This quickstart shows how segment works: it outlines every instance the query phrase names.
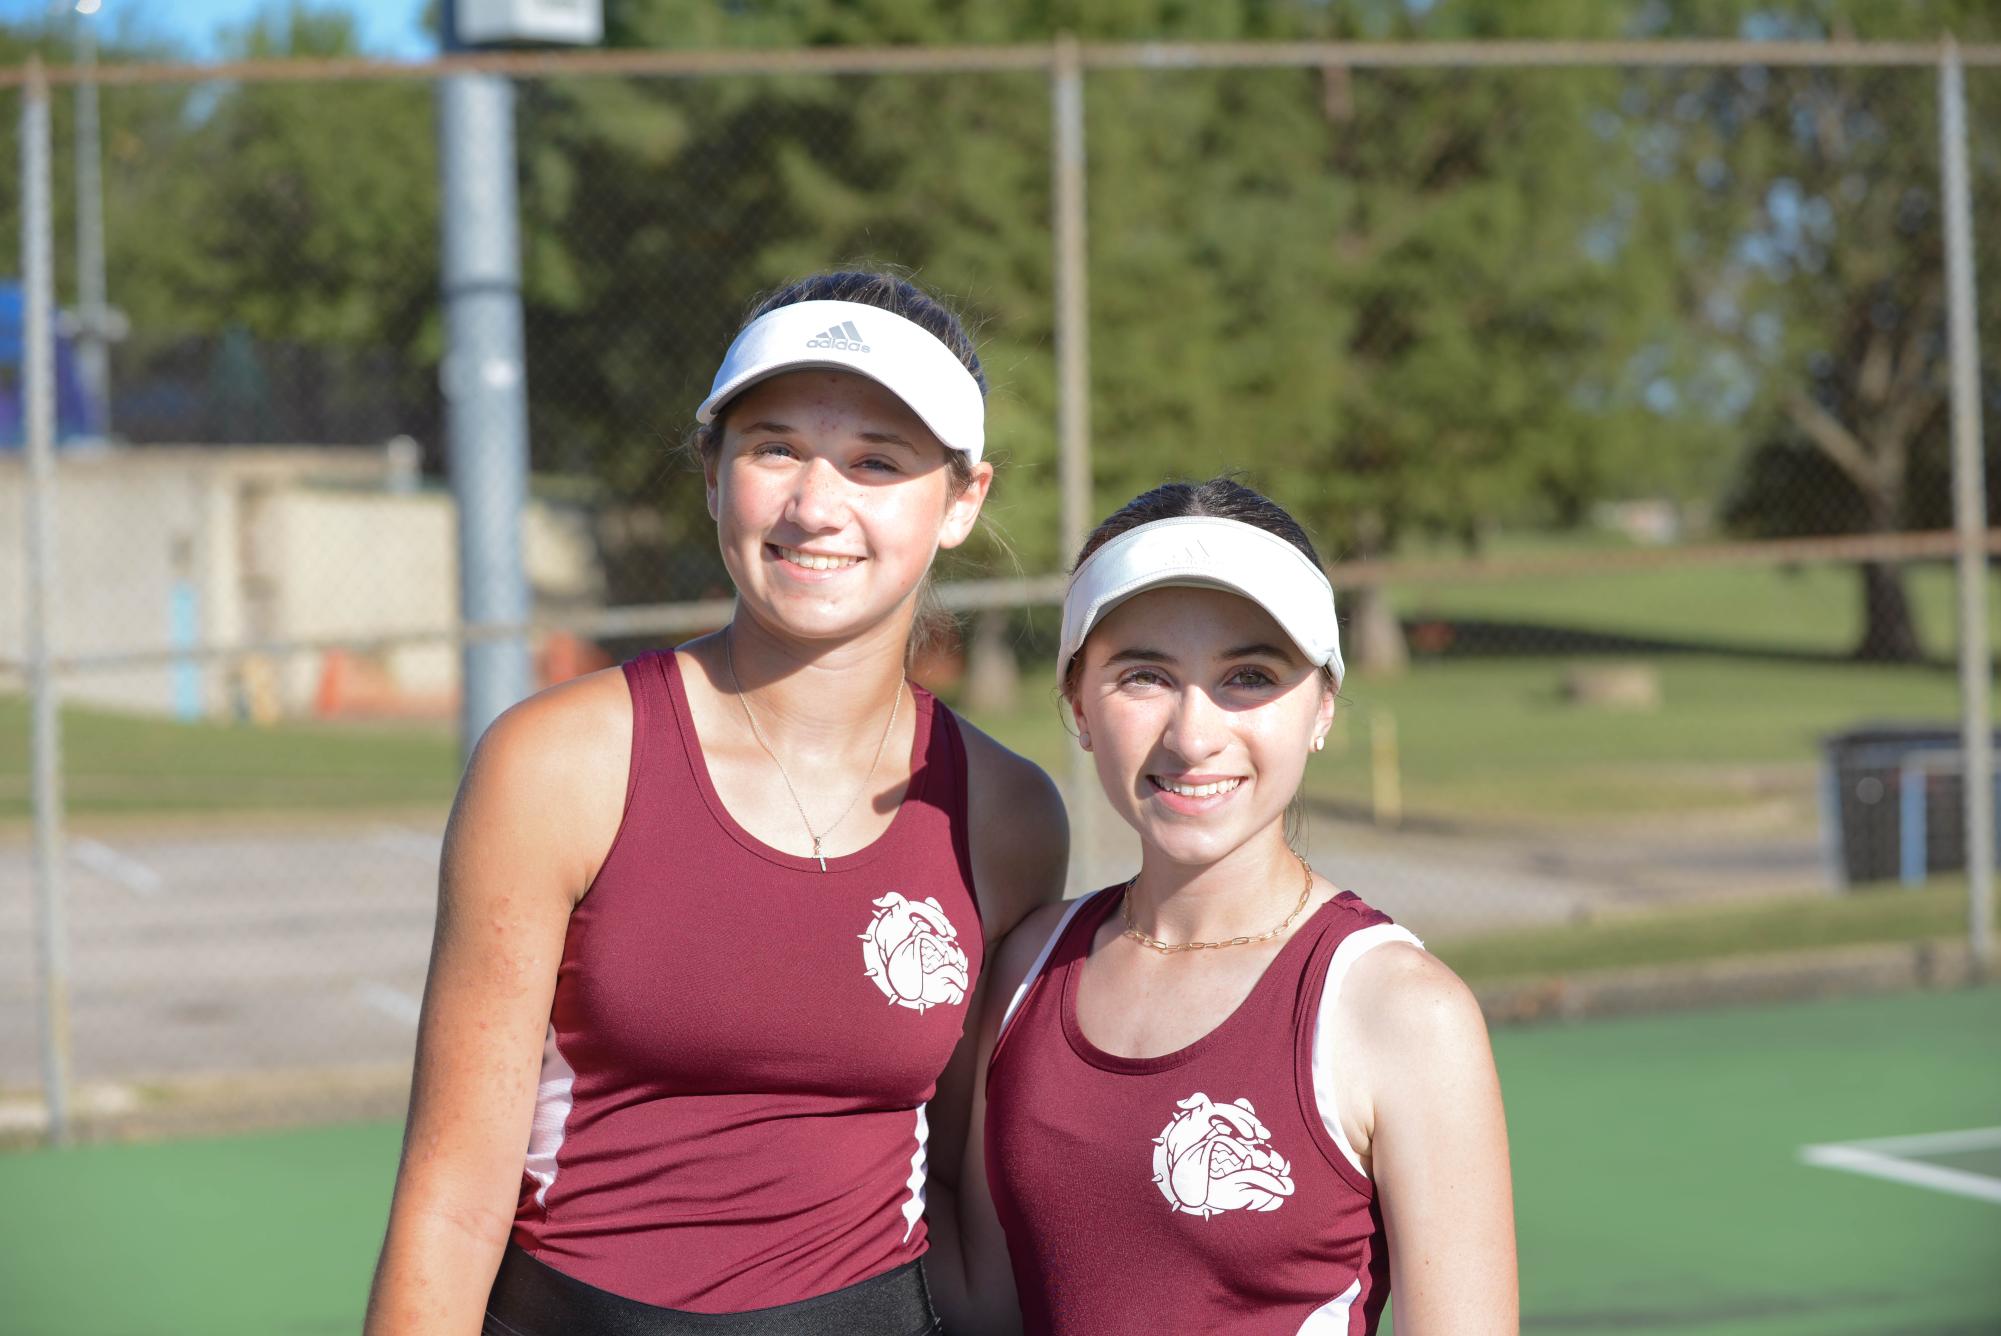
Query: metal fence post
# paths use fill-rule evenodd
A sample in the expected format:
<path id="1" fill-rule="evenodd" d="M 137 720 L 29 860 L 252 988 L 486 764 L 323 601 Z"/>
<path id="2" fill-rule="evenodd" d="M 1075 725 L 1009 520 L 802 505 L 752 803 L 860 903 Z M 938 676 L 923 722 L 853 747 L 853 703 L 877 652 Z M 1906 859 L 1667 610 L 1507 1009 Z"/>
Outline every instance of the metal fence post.
<path id="1" fill-rule="evenodd" d="M 1978 389 L 1978 341 L 1963 68 L 1959 45 L 1948 37 L 1941 50 L 1939 83 L 1943 204 L 1946 251 L 1953 446 L 1954 514 L 1958 537 L 1959 667 L 1962 703 L 1966 852 L 1969 886 L 1969 931 L 1976 970 L 1987 974 L 1993 965 L 1994 818 L 1992 796 L 1991 663 L 1986 612 L 1987 561 L 1984 542 L 1987 527 L 1981 413 Z"/>
<path id="2" fill-rule="evenodd" d="M 23 362 L 26 475 L 27 672 L 31 709 L 33 852 L 41 991 L 41 1058 L 51 1143 L 60 1145 L 68 1139 L 70 1050 L 67 950 L 62 862 L 60 743 L 57 685 L 51 662 L 50 628 L 55 568 L 55 473 L 54 302 L 49 91 L 39 61 L 32 61 L 23 94 L 21 132 L 22 259 L 24 291 Z"/>
<path id="3" fill-rule="evenodd" d="M 512 85 L 504 74 L 458 72 L 442 79 L 438 93 L 443 239 L 442 255 L 447 344 L 442 370 L 450 473 L 458 511 L 462 617 L 467 624 L 525 625 L 530 612 L 520 524 L 527 500 L 528 440 Z M 533 686 L 525 635 L 519 633 L 469 637 L 463 648 L 462 747 L 467 758 L 484 730 L 501 712 L 530 693 Z M 444 7 L 446 45 L 456 46 L 452 6 Z"/>
<path id="4" fill-rule="evenodd" d="M 1067 562 L 1080 547 L 1090 528 L 1091 486 L 1089 400 L 1089 354 L 1085 196 L 1085 140 L 1082 66 L 1075 37 L 1065 34 L 1056 38 L 1052 74 L 1054 125 L 1053 181 L 1055 253 L 1055 346 L 1058 363 L 1058 435 L 1061 489 L 1062 559 Z"/>
<path id="5" fill-rule="evenodd" d="M 1090 400 L 1085 197 L 1086 190 L 1083 70 L 1075 36 L 1062 33 L 1055 39 L 1051 71 L 1053 123 L 1052 164 L 1055 297 L 1054 342 L 1057 361 L 1057 414 L 1061 508 L 1060 563 L 1066 566 L 1080 547 L 1091 526 Z M 1073 848 L 1072 867 L 1087 878 L 1096 853 L 1096 773 L 1090 757 L 1079 747 L 1071 748 L 1067 775 Z"/>
<path id="6" fill-rule="evenodd" d="M 113 329 L 112 314 L 107 305 L 104 243 L 98 86 L 93 76 L 76 84 L 75 152 L 77 264 L 77 370 L 93 415 L 91 430 L 98 438 L 109 439 L 111 429 L 109 342 Z M 94 75 L 96 63 L 95 15 L 74 14 L 78 64 Z"/>

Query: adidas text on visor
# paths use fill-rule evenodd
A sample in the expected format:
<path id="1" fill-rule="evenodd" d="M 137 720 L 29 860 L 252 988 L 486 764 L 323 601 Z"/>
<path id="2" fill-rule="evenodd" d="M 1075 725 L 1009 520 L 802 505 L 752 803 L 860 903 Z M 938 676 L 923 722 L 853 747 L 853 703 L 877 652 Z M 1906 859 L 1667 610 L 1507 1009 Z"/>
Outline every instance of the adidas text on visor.
<path id="1" fill-rule="evenodd" d="M 699 423 L 711 423 L 723 405 L 750 385 L 786 371 L 821 368 L 851 371 L 882 384 L 904 402 L 946 447 L 965 454 L 970 465 L 980 462 L 984 443 L 984 400 L 977 381 L 951 349 L 920 325 L 879 307 L 855 302 L 821 300 L 795 303 L 768 312 L 747 325 L 733 341 L 696 416 Z"/>
<path id="2" fill-rule="evenodd" d="M 1325 573 L 1296 546 L 1273 533 L 1242 521 L 1208 516 L 1171 517 L 1141 525 L 1103 544 L 1073 572 L 1064 600 L 1058 672 L 1061 679 L 1095 624 L 1120 603 L 1146 590 L 1162 587 L 1212 588 L 1240 595 L 1263 607 L 1312 664 L 1330 669 L 1337 684 L 1344 675 L 1333 592 Z"/>

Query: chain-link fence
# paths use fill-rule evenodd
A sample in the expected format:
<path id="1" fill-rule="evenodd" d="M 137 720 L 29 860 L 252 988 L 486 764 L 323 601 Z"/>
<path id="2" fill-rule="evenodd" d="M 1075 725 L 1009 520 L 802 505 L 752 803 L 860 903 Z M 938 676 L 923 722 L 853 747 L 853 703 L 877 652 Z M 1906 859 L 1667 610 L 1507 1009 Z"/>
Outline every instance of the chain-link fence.
<path id="1" fill-rule="evenodd" d="M 1950 373 L 1938 48 L 1850 48 L 1838 62 L 1795 48 L 1436 48 L 1235 46 L 592 58 L 497 59 L 514 81 L 530 484 L 521 519 L 536 681 L 550 683 L 720 621 L 729 592 L 697 479 L 677 449 L 715 363 L 754 294 L 806 271 L 899 265 L 970 316 L 993 388 L 989 439 L 1001 469 L 982 536 L 940 572 L 963 634 L 915 672 L 1064 782 L 1079 834 L 1073 890 L 1123 878 L 1136 848 L 1076 759 L 1053 702 L 1054 604 L 1077 530 L 1159 480 L 1240 470 L 1307 523 L 1341 591 L 1350 670 L 1329 751 L 1309 772 L 1303 840 L 1321 870 L 1453 949 L 1668 922 L 1728 938 L 1744 913 L 1798 913 L 1775 946 L 1876 939 L 1892 889 L 1910 883 L 1891 933 L 1966 939 Z M 107 294 L 120 320 L 77 309 L 71 88 L 51 91 L 56 272 L 54 553 L 45 616 L 62 704 L 61 856 L 39 879 L 31 835 L 29 471 L 18 448 L 0 455 L 1 730 L 0 1096 L 17 1131 L 38 1127 L 45 1079 L 36 895 L 67 907 L 68 1066 L 79 1120 L 318 1114 L 397 1102 L 424 977 L 441 822 L 458 774 L 462 681 L 458 514 L 447 476 L 435 68 L 356 71 L 272 64 L 210 77 L 108 73 L 100 91 Z M 1968 53 L 1975 220 L 2001 206 L 2001 54 Z M 1990 453 L 1995 441 L 2001 231 L 1975 228 Z M 1064 352 L 1088 348 L 1086 493 L 1065 495 Z M 1083 195 L 1066 199 L 1051 154 L 1067 128 L 1084 136 Z M 112 332 L 108 395 L 93 399 L 71 365 Z M 22 442 L 19 338 L 0 397 L 0 436 Z M 0 173 L 0 242 L 20 252 L 22 186 Z M 8 162 L 21 162 L 19 89 L 0 104 Z M 1060 123 L 1063 79 L 1081 79 L 1080 121 Z M 1065 284 L 1084 296 L 1082 327 L 1065 328 Z M 1066 271 L 1065 208 L 1085 243 Z"/>

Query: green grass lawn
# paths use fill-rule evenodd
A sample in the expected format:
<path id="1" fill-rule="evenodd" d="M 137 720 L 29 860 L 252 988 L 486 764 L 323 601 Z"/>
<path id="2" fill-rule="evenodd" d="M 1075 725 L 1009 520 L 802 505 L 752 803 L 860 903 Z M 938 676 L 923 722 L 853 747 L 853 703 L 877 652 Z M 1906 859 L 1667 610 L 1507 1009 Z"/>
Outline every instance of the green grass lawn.
<path id="1" fill-rule="evenodd" d="M 99 815 L 196 813 L 384 807 L 449 803 L 460 771 L 456 737 L 438 726 L 289 724 L 265 728 L 246 724 L 182 723 L 145 716 L 68 705 L 61 714 L 65 798 L 71 813 Z M 26 817 L 29 811 L 29 713 L 21 696 L 0 697 L 0 820 Z"/>
<path id="2" fill-rule="evenodd" d="M 1802 1164 L 1803 1144 L 1992 1126 L 2001 1102 L 2001 988 L 1497 1030 L 1493 1043 L 1508 1105 L 1525 1331 L 1617 1336 L 1845 1336 L 1992 1331 L 2001 1319 L 2001 1269 L 1992 1265 L 2001 1206 Z M 358 1329 L 394 1172 L 399 1128 L 380 1123 L 222 1140 L 91 1147 L 0 1156 L 0 1281 L 5 1331 L 21 1336 L 317 1335 Z"/>
<path id="3" fill-rule="evenodd" d="M 1371 730 L 1384 718 L 1394 719 L 1404 804 L 1414 814 L 1507 820 L 1551 820 L 1730 807 L 1776 784 L 1809 810 L 1817 738 L 1866 718 L 1953 719 L 1958 705 L 1955 678 L 1943 670 L 1670 655 L 1657 660 L 1664 705 L 1641 713 L 1582 708 L 1565 702 L 1559 690 L 1567 658 L 1421 661 L 1403 678 L 1349 677 L 1328 749 L 1309 769 L 1309 792 L 1323 798 L 1366 805 L 1371 794 Z M 320 810 L 448 803 L 458 776 L 457 742 L 437 727 L 187 724 L 71 706 L 64 711 L 65 791 L 76 814 L 179 813 L 274 810 Z M 1013 712 L 973 718 L 1001 740 L 1060 775 L 1070 747 L 1048 678 L 1030 675 Z M 0 699 L 0 819 L 28 814 L 27 711 L 19 698 Z"/>
<path id="4" fill-rule="evenodd" d="M 1944 666 L 1878 666 L 1840 661 L 1860 634 L 1858 578 L 1850 567 L 1690 566 L 1666 569 L 1405 586 L 1392 591 L 1393 604 L 1403 618 L 1460 617 L 1830 656 L 1823 662 L 1702 654 L 1645 656 L 1660 676 L 1662 707 L 1646 713 L 1584 708 L 1563 699 L 1563 676 L 1580 659 L 1557 655 L 1419 660 L 1402 678 L 1350 674 L 1327 753 L 1309 768 L 1309 793 L 1345 804 L 1371 801 L 1371 736 L 1381 719 L 1394 723 L 1403 802 L 1411 814 L 1514 821 L 1604 817 L 1731 807 L 1774 788 L 1810 820 L 1819 738 L 1867 719 L 1954 721 L 1960 708 L 1956 676 Z M 1031 676 L 1017 711 L 975 721 L 1048 768 L 1063 766 L 1070 748 L 1048 676 Z M 1950 565 L 1932 563 L 1908 567 L 1906 582 L 1927 653 L 1949 661 L 1956 641 L 1956 598 Z M 1493 557 L 1584 555 L 1625 546 L 1603 535 L 1513 537 L 1494 544 Z M 1989 579 L 1990 633 L 2001 645 L 2001 579 Z"/>
<path id="5" fill-rule="evenodd" d="M 1810 814 L 1818 738 L 1866 718 L 1955 719 L 1958 699 L 1956 679 L 1944 670 L 1762 661 L 1709 656 L 1657 658 L 1663 705 L 1653 712 L 1589 709 L 1566 703 L 1560 689 L 1568 658 L 1470 659 L 1419 662 L 1403 678 L 1381 679 L 1354 673 L 1345 684 L 1328 750 L 1308 766 L 1309 793 L 1345 803 L 1367 804 L 1371 791 L 1371 732 L 1381 718 L 1393 718 L 1405 810 L 1431 816 L 1543 820 L 1731 807 L 1775 782 Z M 1007 715 L 974 719 L 1008 744 L 1059 774 L 1074 743 L 1065 732 L 1047 677 L 1025 682 L 1021 707 Z"/>
<path id="6" fill-rule="evenodd" d="M 1691 565 L 1678 567 L 1410 585 L 1392 590 L 1393 607 L 1404 617 L 1459 617 L 1521 622 L 1680 641 L 1739 644 L 1789 651 L 1842 654 L 1853 648 L 1861 633 L 1860 580 L 1853 566 L 1819 564 L 1802 566 Z M 1957 593 L 1950 562 L 1908 564 L 1904 578 L 1922 645 L 1930 656 L 1950 660 L 1957 644 Z M 1602 534 L 1513 537 L 1492 545 L 1494 559 L 1571 555 L 1632 549 L 1630 545 Z M 1989 575 L 1987 616 L 1990 641 L 2001 650 L 2001 577 Z M 1443 551 L 1435 555 L 1447 560 L 1460 554 Z"/>
<path id="7" fill-rule="evenodd" d="M 1578 819 L 1731 807 L 1774 790 L 1794 804 L 1796 820 L 1812 819 L 1812 766 L 1819 737 L 1868 718 L 1951 721 L 1959 708 L 1956 681 L 1948 669 L 1693 655 L 1654 655 L 1664 703 L 1657 711 L 1623 712 L 1569 705 L 1560 692 L 1569 657 L 1420 660 L 1403 678 L 1350 675 L 1328 752 L 1308 770 L 1312 794 L 1352 805 L 1371 800 L 1371 735 L 1383 720 L 1394 721 L 1404 807 L 1416 815 L 1513 821 Z M 64 712 L 65 784 L 71 811 L 80 814 L 311 810 L 444 804 L 459 775 L 456 741 L 439 727 L 185 724 L 72 706 Z M 1496 619 L 1837 655 L 1851 644 L 1857 632 L 1856 576 L 1846 567 L 1699 567 L 1412 587 L 1394 591 L 1403 615 Z M 1003 741 L 1060 775 L 1070 748 L 1046 673 L 1028 673 L 1017 709 L 974 719 Z M 0 821 L 27 812 L 27 712 L 19 697 L 0 697 Z M 1909 569 L 1908 586 L 1929 651 L 1950 656 L 1954 618 L 1950 567 L 1934 563 Z M 1515 538 L 1496 545 L 1496 556 L 1605 549 L 1610 539 Z M 2001 580 L 1992 625 L 2001 633 Z"/>

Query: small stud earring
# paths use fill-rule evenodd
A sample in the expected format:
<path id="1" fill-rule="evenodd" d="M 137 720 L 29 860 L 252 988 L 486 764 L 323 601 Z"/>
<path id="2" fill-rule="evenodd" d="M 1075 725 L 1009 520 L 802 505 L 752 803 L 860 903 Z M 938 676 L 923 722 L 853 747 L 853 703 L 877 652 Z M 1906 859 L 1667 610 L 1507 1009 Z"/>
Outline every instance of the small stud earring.
<path id="1" fill-rule="evenodd" d="M 1325 744 L 1325 740 L 1324 736 L 1319 736 L 1314 738 L 1311 749 L 1315 752 L 1321 752 L 1324 748 Z"/>

